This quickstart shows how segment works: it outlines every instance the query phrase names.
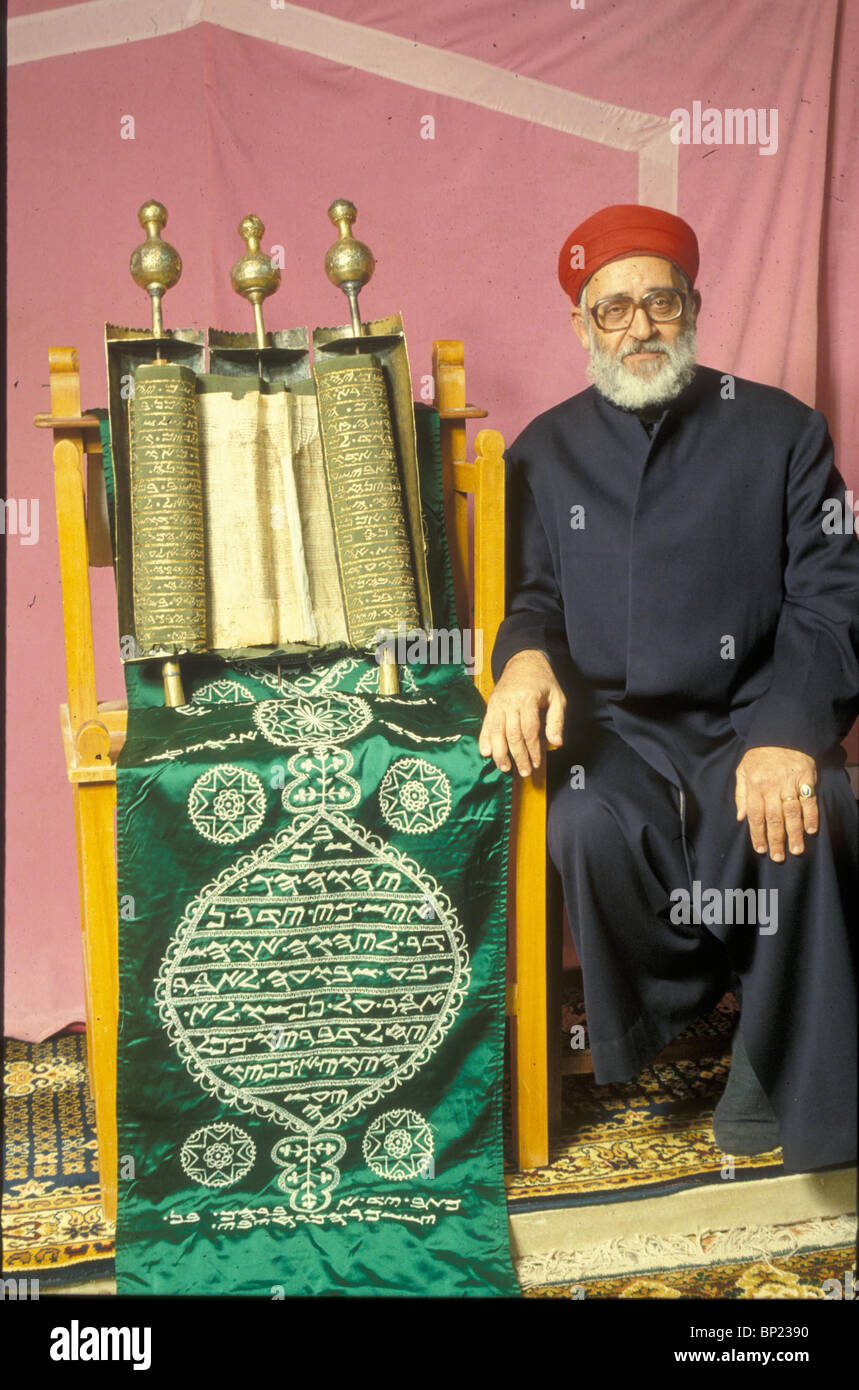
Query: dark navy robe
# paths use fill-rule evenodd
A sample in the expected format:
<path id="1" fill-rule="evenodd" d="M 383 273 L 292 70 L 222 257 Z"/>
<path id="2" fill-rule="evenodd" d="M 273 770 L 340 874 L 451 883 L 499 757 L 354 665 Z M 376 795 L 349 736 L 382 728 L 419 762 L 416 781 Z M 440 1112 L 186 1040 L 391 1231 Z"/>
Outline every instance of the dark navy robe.
<path id="1" fill-rule="evenodd" d="M 592 387 L 537 417 L 508 450 L 508 611 L 491 655 L 495 680 L 512 654 L 531 647 L 545 651 L 568 695 L 564 749 L 550 758 L 549 849 L 558 870 L 583 972 L 589 1036 L 598 1083 L 628 1080 L 730 985 L 739 980 L 746 1049 L 779 1120 L 786 1169 L 793 1171 L 849 1161 L 855 1156 L 856 1034 L 854 947 L 857 871 L 857 812 L 839 744 L 859 711 L 859 547 L 824 417 L 785 392 L 698 366 L 693 380 L 648 431 L 637 414 L 618 409 Z M 805 751 L 817 761 L 820 831 L 806 838 L 805 854 L 777 863 L 751 849 L 747 823 L 736 821 L 735 772 L 746 748 L 772 745 Z M 693 907 L 691 922 L 678 921 L 678 891 L 684 888 Z M 760 919 L 746 897 L 744 916 L 735 890 L 755 889 Z"/>

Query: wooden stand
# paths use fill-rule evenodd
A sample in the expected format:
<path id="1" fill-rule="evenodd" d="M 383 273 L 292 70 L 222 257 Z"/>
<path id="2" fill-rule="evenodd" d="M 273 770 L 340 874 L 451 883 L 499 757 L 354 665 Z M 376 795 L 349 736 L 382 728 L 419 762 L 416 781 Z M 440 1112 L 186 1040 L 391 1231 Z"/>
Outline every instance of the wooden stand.
<path id="1" fill-rule="evenodd" d="M 52 430 L 66 656 L 68 700 L 59 710 L 69 780 L 73 787 L 85 976 L 90 1084 L 95 1103 L 102 1201 L 105 1219 L 115 1221 L 117 1193 L 116 1077 L 118 990 L 118 917 L 115 838 L 116 760 L 126 737 L 127 713 L 124 703 L 97 701 L 88 567 L 112 563 L 101 466 L 98 418 L 81 414 L 77 352 L 72 346 L 49 349 L 51 413 L 36 416 L 35 425 Z M 548 1163 L 549 1116 L 559 1102 L 560 1061 L 557 1034 L 557 980 L 560 969 L 560 918 L 546 925 L 546 782 L 543 772 L 519 786 L 511 842 L 512 981 L 508 987 L 508 1011 L 512 1016 L 515 1110 L 519 1167 L 536 1167 Z M 436 400 L 441 418 L 444 499 L 458 610 L 462 626 L 482 631 L 484 663 L 475 680 L 485 699 L 493 689 L 489 657 L 504 610 L 504 443 L 499 432 L 486 428 L 477 434 L 473 461 L 467 458 L 466 420 L 485 417 L 486 411 L 466 405 L 463 348 L 459 341 L 439 341 L 432 347 Z"/>
<path id="2" fill-rule="evenodd" d="M 89 1079 L 95 1105 L 103 1212 L 107 1220 L 115 1221 L 117 1185 L 116 1098 L 116 1048 L 118 988 L 116 862 L 115 855 L 116 758 L 125 738 L 127 710 L 115 702 L 98 702 L 96 694 L 89 578 L 90 553 L 110 557 L 110 541 L 103 509 L 91 504 L 88 519 L 85 508 L 84 458 L 89 455 L 100 470 L 101 445 L 97 417 L 81 415 L 77 353 L 73 347 L 50 348 L 51 415 L 36 416 L 35 425 L 53 429 L 53 453 L 65 640 L 68 701 L 59 708 L 68 777 L 73 787 L 86 995 Z"/>

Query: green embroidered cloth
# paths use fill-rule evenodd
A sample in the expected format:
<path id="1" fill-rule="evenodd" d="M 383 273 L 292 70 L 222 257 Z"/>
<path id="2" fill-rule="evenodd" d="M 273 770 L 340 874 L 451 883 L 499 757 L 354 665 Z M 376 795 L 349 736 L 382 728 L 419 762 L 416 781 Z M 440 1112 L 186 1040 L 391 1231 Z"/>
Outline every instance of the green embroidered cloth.
<path id="1" fill-rule="evenodd" d="M 510 1255 L 501 1150 L 506 871 L 510 784 L 476 748 L 484 704 L 461 664 L 400 666 L 401 695 L 381 698 L 375 661 L 353 654 L 292 664 L 193 657 L 182 660 L 187 705 L 164 709 L 159 663 L 128 664 L 129 731 L 118 769 L 120 1020 L 118 1071 L 119 1207 L 115 1247 L 120 1294 L 359 1295 L 517 1295 Z M 418 410 L 421 474 L 435 612 L 453 629 L 452 592 L 442 533 L 437 416 Z"/>

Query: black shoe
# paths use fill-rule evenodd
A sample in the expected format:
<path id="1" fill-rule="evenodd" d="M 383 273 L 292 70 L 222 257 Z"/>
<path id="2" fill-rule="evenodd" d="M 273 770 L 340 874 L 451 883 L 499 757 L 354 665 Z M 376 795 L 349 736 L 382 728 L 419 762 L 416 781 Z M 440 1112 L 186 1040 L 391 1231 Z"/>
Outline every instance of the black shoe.
<path id="1" fill-rule="evenodd" d="M 780 1146 L 781 1141 L 777 1121 L 764 1091 L 750 1063 L 738 1025 L 734 1034 L 732 1059 L 727 1085 L 714 1111 L 713 1122 L 714 1139 L 719 1150 L 725 1155 L 752 1156 L 770 1152 Z"/>

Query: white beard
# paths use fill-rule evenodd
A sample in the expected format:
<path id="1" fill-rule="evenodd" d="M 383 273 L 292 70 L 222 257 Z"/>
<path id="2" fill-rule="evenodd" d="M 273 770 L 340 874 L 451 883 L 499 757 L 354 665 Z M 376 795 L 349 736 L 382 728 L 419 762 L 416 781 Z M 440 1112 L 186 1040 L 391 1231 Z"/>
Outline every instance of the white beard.
<path id="1" fill-rule="evenodd" d="M 614 404 L 626 410 L 637 411 L 649 407 L 665 406 L 675 399 L 692 379 L 697 355 L 697 342 L 694 322 L 688 322 L 677 339 L 671 343 L 654 343 L 632 339 L 625 345 L 621 356 L 612 356 L 597 338 L 595 329 L 588 316 L 590 358 L 586 373 L 598 392 Z M 651 374 L 634 373 L 623 365 L 622 357 L 634 352 L 652 352 L 662 354 L 662 365 Z"/>

